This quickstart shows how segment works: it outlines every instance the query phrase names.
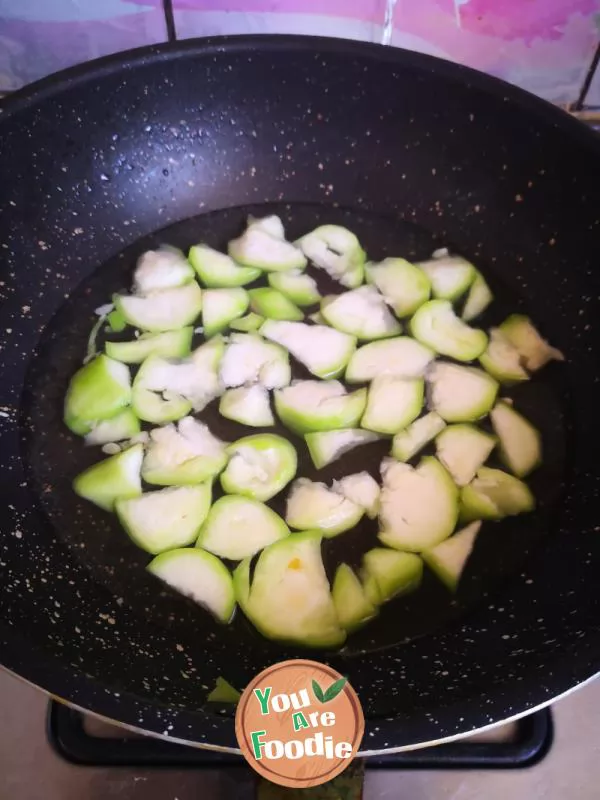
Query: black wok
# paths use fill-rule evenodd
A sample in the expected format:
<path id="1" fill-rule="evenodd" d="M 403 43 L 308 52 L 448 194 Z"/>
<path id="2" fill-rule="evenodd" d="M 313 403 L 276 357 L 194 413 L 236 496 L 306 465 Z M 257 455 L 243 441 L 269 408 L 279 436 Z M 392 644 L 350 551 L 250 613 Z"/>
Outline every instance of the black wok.
<path id="1" fill-rule="evenodd" d="M 224 630 L 186 600 L 164 590 L 143 569 L 146 559 L 104 516 L 82 507 L 70 490 L 71 478 L 90 456 L 61 424 L 61 403 L 67 381 L 80 362 L 95 308 L 128 282 L 136 255 L 160 241 L 187 247 L 202 239 L 219 247 L 239 232 L 247 213 L 280 212 L 292 237 L 321 222 L 343 222 L 358 233 L 372 259 L 394 254 L 419 259 L 445 244 L 475 261 L 489 274 L 499 300 L 488 324 L 510 309 L 524 308 L 568 358 L 566 364 L 551 366 L 514 401 L 530 408 L 547 441 L 547 459 L 534 484 L 540 510 L 532 517 L 485 530 L 455 604 L 432 585 L 425 605 L 409 599 L 351 641 L 345 652 L 316 654 L 348 675 L 362 701 L 367 719 L 364 752 L 406 747 L 460 735 L 544 704 L 592 676 L 600 666 L 600 472 L 597 461 L 600 438 L 600 146 L 593 134 L 548 104 L 496 80 L 427 56 L 363 44 L 297 37 L 247 37 L 189 42 L 118 55 L 47 79 L 9 99 L 0 117 L 0 366 L 1 501 L 0 536 L 0 659 L 7 669 L 76 705 L 131 726 L 204 746 L 236 747 L 232 718 L 206 705 L 207 691 L 221 675 L 240 688 L 268 663 L 306 653 L 265 642 L 240 621 Z"/>

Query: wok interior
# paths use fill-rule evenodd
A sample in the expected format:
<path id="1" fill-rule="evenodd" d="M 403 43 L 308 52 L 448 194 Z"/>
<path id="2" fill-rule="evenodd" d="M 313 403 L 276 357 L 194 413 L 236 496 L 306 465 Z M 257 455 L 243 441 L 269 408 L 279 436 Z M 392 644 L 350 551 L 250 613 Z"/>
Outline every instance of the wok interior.
<path id="1" fill-rule="evenodd" d="M 114 517 L 80 501 L 70 486 L 76 474 L 98 458 L 98 452 L 67 431 L 62 421 L 62 399 L 70 377 L 79 367 L 96 309 L 115 292 L 128 289 L 137 255 L 161 242 L 180 247 L 186 252 L 192 244 L 202 241 L 221 248 L 242 229 L 248 215 L 280 214 L 292 240 L 318 223 L 338 222 L 357 232 L 370 257 L 378 259 L 399 254 L 417 260 L 427 257 L 440 244 L 423 228 L 395 219 L 308 204 L 272 205 L 268 204 L 215 212 L 187 220 L 138 242 L 92 274 L 64 304 L 53 319 L 29 377 L 24 409 L 30 421 L 25 454 L 54 530 L 78 558 L 83 569 L 91 569 L 95 578 L 140 615 L 185 638 L 192 626 L 195 634 L 205 626 L 207 613 L 165 590 L 143 570 L 150 558 L 130 541 Z M 550 518 L 561 496 L 565 452 L 563 414 L 564 370 L 554 367 L 532 381 L 505 391 L 541 430 L 544 443 L 544 463 L 532 480 L 538 503 L 536 514 L 485 524 L 455 599 L 428 570 L 419 592 L 385 604 L 376 619 L 348 640 L 340 655 L 348 659 L 435 631 L 444 623 L 462 614 L 521 568 L 531 550 L 550 528 Z M 389 438 L 354 451 L 320 471 L 313 468 L 304 440 L 279 424 L 274 431 L 294 442 L 299 458 L 298 476 L 326 482 L 366 469 L 380 482 L 380 463 L 390 450 Z M 377 521 L 364 518 L 354 530 L 323 542 L 324 559 L 330 581 L 342 560 L 359 568 L 363 554 L 377 543 Z M 221 440 L 234 441 L 257 430 L 221 418 L 217 399 L 198 415 Z M 496 300 L 492 310 L 478 323 L 486 326 L 500 323 L 520 302 L 491 274 Z M 228 636 L 253 650 L 259 638 L 238 609 Z M 319 270 L 311 270 L 323 295 L 341 290 Z M 286 489 L 269 503 L 278 513 L 285 515 Z M 306 379 L 312 376 L 294 359 L 293 378 Z M 270 644 L 274 659 L 284 650 L 282 645 Z M 214 483 L 214 499 L 222 494 L 218 480 Z"/>
<path id="2" fill-rule="evenodd" d="M 535 486 L 542 512 L 486 531 L 473 563 L 473 609 L 458 623 L 438 624 L 462 609 L 440 603 L 430 621 L 414 595 L 405 623 L 419 619 L 408 635 L 435 632 L 363 657 L 359 651 L 385 647 L 406 636 L 396 608 L 354 640 L 350 657 L 326 657 L 350 677 L 370 718 L 403 713 L 405 721 L 461 703 L 476 707 L 485 693 L 501 714 L 503 686 L 509 680 L 522 691 L 521 705 L 544 696 L 540 686 L 567 686 L 593 671 L 598 662 L 597 601 L 593 595 L 600 548 L 592 533 L 598 519 L 597 452 L 592 443 L 598 429 L 597 339 L 598 163 L 585 158 L 593 148 L 559 125 L 541 103 L 527 111 L 520 95 L 485 91 L 467 71 L 433 69 L 427 59 L 394 60 L 360 48 L 350 57 L 332 43 L 313 53 L 302 47 L 188 51 L 181 58 L 141 59 L 128 73 L 107 69 L 26 104 L 3 124 L 2 174 L 3 238 L 9 245 L 8 277 L 18 264 L 15 292 L 2 313 L 22 338 L 24 352 L 3 365 L 5 399 L 25 383 L 21 420 L 22 454 L 2 496 L 24 512 L 25 542 L 7 534 L 10 574 L 20 576 L 3 599 L 5 618 L 44 651 L 111 686 L 152 701 L 198 710 L 218 674 L 241 686 L 264 666 L 290 654 L 236 626 L 222 629 L 181 598 L 158 595 L 156 583 L 144 575 L 145 556 L 69 494 L 69 482 L 87 456 L 60 424 L 61 401 L 67 381 L 79 361 L 95 307 L 106 301 L 111 290 L 127 286 L 136 253 L 162 241 L 186 246 L 202 239 L 222 247 L 241 227 L 246 214 L 281 213 L 292 237 L 322 222 L 343 222 L 362 238 L 371 259 L 389 255 L 424 258 L 438 245 L 449 246 L 481 266 L 501 297 L 497 313 L 522 306 L 569 359 L 563 374 L 550 369 L 539 381 L 543 397 L 525 398 L 525 407 L 550 443 L 550 459 Z M 514 577 L 495 594 L 481 598 L 491 563 L 490 586 L 508 572 Z M 21 176 L 33 166 L 37 180 L 25 186 Z M 19 470 L 37 497 L 18 487 Z M 532 547 L 536 555 L 522 566 L 519 556 Z M 30 351 L 38 347 L 25 380 Z M 15 436 L 6 445 L 18 452 Z"/>

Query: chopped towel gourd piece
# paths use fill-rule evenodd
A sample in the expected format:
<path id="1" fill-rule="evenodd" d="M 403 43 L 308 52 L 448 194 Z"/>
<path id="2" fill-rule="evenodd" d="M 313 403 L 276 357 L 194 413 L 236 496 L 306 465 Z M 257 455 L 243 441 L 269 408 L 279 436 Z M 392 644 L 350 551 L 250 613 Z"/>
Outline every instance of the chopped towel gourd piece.
<path id="1" fill-rule="evenodd" d="M 152 355 L 143 363 L 134 380 L 132 396 L 132 405 L 140 419 L 157 424 L 175 421 L 188 414 L 191 410 L 200 411 L 221 393 L 223 388 L 219 378 L 218 368 L 223 355 L 225 346 L 222 337 L 216 336 L 196 349 L 189 357 L 181 360 L 168 360 Z"/>
<path id="2" fill-rule="evenodd" d="M 229 326 L 233 331 L 248 332 L 257 332 L 265 320 L 263 317 L 251 311 L 249 314 L 239 319 L 232 320 Z"/>
<path id="3" fill-rule="evenodd" d="M 365 471 L 345 476 L 339 480 L 334 480 L 332 486 L 332 490 L 345 497 L 365 509 L 366 514 L 370 519 L 374 519 L 378 516 L 379 508 L 380 486 L 368 472 Z"/>
<path id="4" fill-rule="evenodd" d="M 541 336 L 529 318 L 520 314 L 513 314 L 498 327 L 501 332 L 517 350 L 521 356 L 526 369 L 534 373 L 551 360 L 565 361 L 564 353 L 553 347 L 545 340 Z"/>
<path id="5" fill-rule="evenodd" d="M 227 444 L 214 437 L 207 426 L 191 417 L 184 417 L 176 425 L 172 424 L 152 430 L 142 466 L 142 477 L 147 483 L 161 485 L 194 485 L 216 477 L 224 468 L 228 459 Z"/>
<path id="6" fill-rule="evenodd" d="M 322 225 L 304 236 L 296 242 L 304 254 L 315 266 L 325 270 L 330 276 L 347 288 L 355 288 L 363 282 L 364 275 L 365 253 L 355 235 L 344 227 L 336 225 Z"/>
<path id="7" fill-rule="evenodd" d="M 197 245 L 190 248 L 189 255 L 189 260 L 204 285 L 210 288 L 227 288 L 243 286 L 256 280 L 261 274 L 261 270 L 253 267 L 240 266 L 229 256 L 204 245 Z"/>
<path id="8" fill-rule="evenodd" d="M 379 440 L 380 436 L 372 432 L 354 428 L 347 428 L 338 430 L 310 432 L 304 435 L 305 440 L 313 463 L 317 469 L 321 469 L 356 447 Z"/>
<path id="9" fill-rule="evenodd" d="M 451 592 L 456 592 L 464 569 L 475 544 L 476 539 L 481 527 L 481 521 L 475 521 L 436 546 L 422 553 L 422 557 L 427 565 L 446 586 Z"/>
<path id="10" fill-rule="evenodd" d="M 266 433 L 243 437 L 229 446 L 227 450 L 229 461 L 220 478 L 223 490 L 229 494 L 237 494 L 265 502 L 280 492 L 295 476 L 297 468 L 297 455 L 294 446 L 286 439 L 278 435 Z"/>
<path id="11" fill-rule="evenodd" d="M 398 317 L 402 318 L 410 316 L 422 305 L 429 300 L 431 289 L 431 283 L 426 273 L 418 267 L 401 258 L 386 258 L 381 262 L 367 264 L 365 268 L 367 283 L 374 284 Z"/>
<path id="12" fill-rule="evenodd" d="M 288 536 L 290 532 L 283 519 L 263 503 L 252 498 L 231 495 L 220 498 L 213 504 L 198 536 L 197 546 L 211 552 L 220 557 L 235 561 L 250 557 L 274 542 Z"/>
<path id="13" fill-rule="evenodd" d="M 471 424 L 463 423 L 448 425 L 436 438 L 437 457 L 449 472 L 457 486 L 461 487 L 466 485 L 472 481 L 479 468 L 483 465 L 496 445 L 496 438 Z"/>
<path id="14" fill-rule="evenodd" d="M 195 542 L 201 527 L 210 509 L 212 492 L 210 481 L 196 486 L 171 487 L 146 493 L 134 498 L 117 500 L 115 506 L 116 513 L 123 527 L 134 542 L 144 550 L 155 555 L 166 550 L 186 546 Z"/>
<path id="15" fill-rule="evenodd" d="M 114 309 L 106 316 L 106 321 L 108 326 L 108 330 L 113 333 L 119 333 L 123 331 L 127 327 L 127 323 L 122 314 L 118 310 Z"/>
<path id="16" fill-rule="evenodd" d="M 142 494 L 140 475 L 143 456 L 143 446 L 138 444 L 100 461 L 85 470 L 74 479 L 73 486 L 75 493 L 106 510 L 112 511 L 117 500 L 136 497 Z"/>
<path id="17" fill-rule="evenodd" d="M 265 217 L 257 218 L 250 215 L 247 220 L 247 227 L 250 228 L 250 227 L 261 230 L 273 237 L 279 239 L 285 239 L 285 230 L 281 218 L 276 215 L 270 215 Z"/>
<path id="18" fill-rule="evenodd" d="M 140 432 L 140 422 L 131 408 L 125 408 L 114 416 L 106 420 L 98 422 L 85 436 L 85 441 L 86 445 L 101 445 L 128 440 Z"/>
<path id="19" fill-rule="evenodd" d="M 270 286 L 285 295 L 290 301 L 298 306 L 308 306 L 316 304 L 322 299 L 315 280 L 310 275 L 295 270 L 269 274 L 268 279 Z"/>
<path id="20" fill-rule="evenodd" d="M 338 330 L 354 336 L 361 340 L 375 340 L 395 336 L 401 332 L 401 326 L 388 309 L 384 299 L 374 286 L 362 286 L 354 290 L 326 297 L 321 302 L 321 314 L 328 324 Z"/>
<path id="21" fill-rule="evenodd" d="M 471 321 L 483 313 L 493 300 L 493 295 L 489 287 L 482 274 L 476 269 L 475 277 L 469 289 L 462 313 L 462 318 L 466 323 Z"/>
<path id="22" fill-rule="evenodd" d="M 164 247 L 146 252 L 139 258 L 134 274 L 134 290 L 136 294 L 145 295 L 162 290 L 176 288 L 191 282 L 194 278 L 194 271 L 182 252 L 173 248 Z"/>
<path id="23" fill-rule="evenodd" d="M 351 383 L 370 381 L 377 377 L 387 376 L 402 378 L 413 378 L 422 377 L 435 356 L 434 352 L 429 348 L 407 336 L 403 336 L 369 343 L 358 348 L 350 358 L 346 371 L 345 380 Z"/>
<path id="24" fill-rule="evenodd" d="M 207 696 L 207 702 L 211 702 L 223 704 L 237 704 L 241 697 L 241 693 L 230 684 L 230 683 L 220 676 L 217 676 L 214 687 Z"/>
<path id="25" fill-rule="evenodd" d="M 142 365 L 135 378 L 133 389 L 133 409 L 140 419 L 157 424 L 162 424 L 175 421 L 189 414 L 192 409 L 192 402 L 180 392 L 182 388 L 187 388 L 195 373 L 191 366 L 173 362 L 151 355 Z"/>
<path id="26" fill-rule="evenodd" d="M 202 291 L 197 282 L 194 280 L 182 286 L 150 293 L 144 296 L 130 295 L 114 295 L 113 298 L 116 308 L 130 325 L 148 332 L 161 332 L 179 329 L 194 323 L 202 310 Z"/>
<path id="27" fill-rule="evenodd" d="M 278 320 L 296 321 L 304 319 L 304 313 L 291 300 L 278 290 L 271 287 L 261 287 L 249 290 L 250 301 L 252 310 L 256 313 L 267 319 Z"/>
<path id="28" fill-rule="evenodd" d="M 282 271 L 304 269 L 307 262 L 305 256 L 299 248 L 284 239 L 282 222 L 276 217 L 270 217 L 265 220 L 255 220 L 249 219 L 247 228 L 240 237 L 229 242 L 228 249 L 229 255 L 239 264 L 246 267 L 256 268 L 265 271 Z"/>
<path id="29" fill-rule="evenodd" d="M 490 332 L 490 337 L 487 348 L 478 359 L 483 368 L 497 380 L 503 383 L 511 383 L 528 380 L 529 376 L 522 363 L 522 358 L 519 352 L 499 328 L 492 328 Z"/>
<path id="30" fill-rule="evenodd" d="M 244 560 L 236 569 L 234 575 L 234 585 L 238 602 L 244 613 L 260 632 L 267 638 L 286 641 L 310 647 L 338 647 L 345 641 L 346 634 L 338 619 L 321 557 L 321 533 L 317 531 L 305 531 L 290 536 L 265 548 L 258 558 L 252 580 L 250 582 L 250 559 Z"/>
<path id="31" fill-rule="evenodd" d="M 181 548 L 166 551 L 155 557 L 147 567 L 148 571 L 167 584 L 176 591 L 188 597 L 210 612 L 222 623 L 227 623 L 231 620 L 235 607 L 235 595 L 231 573 L 216 556 L 199 549 Z"/>
<path id="32" fill-rule="evenodd" d="M 284 347 L 315 376 L 324 379 L 338 377 L 344 370 L 356 347 L 355 337 L 323 325 L 310 325 L 298 322 L 267 320 L 260 329 L 260 333 L 266 338 Z"/>
<path id="33" fill-rule="evenodd" d="M 420 585 L 423 572 L 423 562 L 417 554 L 377 547 L 370 550 L 364 554 L 362 575 L 365 586 L 370 585 L 370 589 L 367 593 L 372 601 L 375 600 L 377 605 L 388 601 L 395 597 L 415 591 Z"/>
<path id="34" fill-rule="evenodd" d="M 308 381 L 296 381 L 290 386 L 274 392 L 275 409 L 278 416 L 285 426 L 296 433 L 302 434 L 315 431 L 326 431 L 357 427 L 365 409 L 367 398 L 367 389 L 362 389 L 349 393 L 339 381 Z"/>
<path id="35" fill-rule="evenodd" d="M 379 539 L 387 546 L 401 550 L 420 552 L 432 547 L 450 536 L 455 527 L 458 516 L 458 491 L 448 472 L 435 457 L 423 457 L 417 468 L 398 462 L 387 464 L 383 476 L 383 486 L 380 497 L 380 528 Z"/>
<path id="36" fill-rule="evenodd" d="M 143 334 L 138 338 L 131 341 L 107 341 L 105 347 L 107 356 L 121 362 L 131 364 L 137 364 L 141 363 L 150 356 L 159 356 L 163 358 L 182 358 L 190 354 L 193 334 L 193 329 L 190 325 L 178 330 L 152 334 Z"/>
<path id="37" fill-rule="evenodd" d="M 288 353 L 283 347 L 267 341 L 257 334 L 232 334 L 226 347 L 220 366 L 220 380 L 225 387 L 237 387 L 250 384 L 259 383 L 267 389 L 281 388 L 288 385 L 291 380 L 291 370 Z"/>
<path id="38" fill-rule="evenodd" d="M 471 361 L 480 356 L 486 348 L 488 340 L 487 335 L 484 331 L 472 328 L 456 315 L 449 300 L 431 300 L 420 307 L 411 320 L 410 329 L 413 336 L 419 341 L 432 349 L 439 354 L 451 357 L 459 361 Z"/>
<path id="39" fill-rule="evenodd" d="M 435 298 L 453 301 L 465 293 L 475 279 L 476 271 L 473 265 L 460 256 L 443 255 L 418 264 L 431 281 L 432 293 Z"/>
<path id="40" fill-rule="evenodd" d="M 243 386 L 226 390 L 220 399 L 219 412 L 223 417 L 251 427 L 266 427 L 275 425 L 275 419 L 271 409 L 268 390 L 260 384 L 254 384 L 250 386 Z"/>
<path id="41" fill-rule="evenodd" d="M 422 449 L 440 433 L 445 429 L 447 423 L 435 412 L 431 412 L 414 421 L 403 430 L 399 431 L 394 437 L 392 445 L 392 456 L 402 462 L 408 461 Z"/>
<path id="42" fill-rule="evenodd" d="M 332 585 L 331 593 L 337 616 L 340 624 L 346 631 L 351 632 L 362 626 L 377 614 L 377 607 L 370 602 L 360 581 L 350 566 L 342 562 L 337 568 Z"/>
<path id="43" fill-rule="evenodd" d="M 447 422 L 473 422 L 486 415 L 494 405 L 499 387 L 497 381 L 481 370 L 476 368 L 448 363 L 437 362 L 429 371 L 427 376 L 428 386 L 428 400 L 431 410 L 435 411 Z"/>
<path id="44" fill-rule="evenodd" d="M 500 470 L 481 466 L 474 481 L 461 489 L 460 506 L 461 520 L 466 521 L 482 519 L 498 520 L 510 516 L 532 511 L 535 507 L 535 499 L 532 493 L 525 483 L 517 478 Z"/>
<path id="45" fill-rule="evenodd" d="M 542 463 L 542 446 L 540 433 L 527 419 L 520 414 L 510 405 L 504 402 L 499 402 L 490 413 L 491 422 L 499 441 L 499 448 L 502 460 L 509 470 L 520 478 L 525 477 Z"/>
<path id="46" fill-rule="evenodd" d="M 330 538 L 354 527 L 360 520 L 365 513 L 365 509 L 322 483 L 314 482 L 304 478 L 299 478 L 293 483 L 287 500 L 286 521 L 290 527 L 300 530 L 317 529 L 321 531 L 324 536 Z"/>
<path id="47" fill-rule="evenodd" d="M 225 330 L 232 321 L 244 315 L 249 305 L 249 294 L 242 288 L 223 288 L 219 289 L 208 289 L 203 292 L 202 320 L 204 336 L 208 339 Z"/>
<path id="48" fill-rule="evenodd" d="M 76 434 L 83 435 L 90 432 L 98 422 L 113 417 L 131 402 L 131 381 L 128 366 L 101 353 L 79 369 L 71 379 L 66 394 L 64 404 L 64 423 Z"/>
<path id="49" fill-rule="evenodd" d="M 374 378 L 369 388 L 365 412 L 361 420 L 361 427 L 383 434 L 394 434 L 403 429 L 420 415 L 423 406 L 424 398 L 424 380 L 419 378 L 408 379 L 386 376 Z"/>

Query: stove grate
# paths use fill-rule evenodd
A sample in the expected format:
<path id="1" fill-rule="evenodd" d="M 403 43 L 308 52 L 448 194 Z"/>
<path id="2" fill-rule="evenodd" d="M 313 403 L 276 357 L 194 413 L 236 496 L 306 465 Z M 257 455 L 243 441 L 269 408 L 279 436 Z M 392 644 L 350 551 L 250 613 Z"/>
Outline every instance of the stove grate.
<path id="1" fill-rule="evenodd" d="M 113 767 L 166 767 L 214 769 L 242 768 L 247 765 L 241 756 L 186 746 L 156 738 L 133 735 L 116 727 L 107 728 L 109 735 L 105 732 L 100 735 L 90 733 L 86 728 L 84 714 L 52 700 L 49 705 L 47 724 L 48 739 L 55 750 L 63 759 L 78 765 Z M 428 748 L 366 758 L 365 765 L 367 769 L 508 769 L 532 766 L 545 757 L 551 747 L 553 735 L 551 713 L 547 708 L 533 713 L 515 722 L 510 740 L 488 741 L 465 739 Z"/>

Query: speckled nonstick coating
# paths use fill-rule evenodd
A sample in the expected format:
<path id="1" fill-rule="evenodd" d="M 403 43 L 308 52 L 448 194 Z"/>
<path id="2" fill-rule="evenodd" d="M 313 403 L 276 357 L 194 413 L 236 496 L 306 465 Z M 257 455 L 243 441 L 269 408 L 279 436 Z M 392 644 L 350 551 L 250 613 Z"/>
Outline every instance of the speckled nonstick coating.
<path id="1" fill-rule="evenodd" d="M 531 551 L 511 577 L 464 611 L 460 603 L 422 636 L 399 644 L 393 615 L 355 641 L 346 653 L 318 655 L 348 675 L 364 706 L 367 723 L 364 751 L 403 747 L 464 733 L 544 703 L 594 674 L 600 666 L 599 363 L 600 146 L 594 135 L 548 104 L 496 80 L 427 56 L 364 44 L 303 37 L 244 37 L 183 42 L 117 55 L 40 82 L 9 100 L 0 116 L 0 450 L 0 659 L 7 668 L 74 704 L 129 725 L 206 746 L 236 747 L 232 717 L 205 706 L 206 691 L 220 674 L 239 686 L 270 663 L 307 652 L 266 643 L 238 624 L 224 630 L 186 600 L 164 591 L 143 571 L 144 555 L 69 493 L 68 485 L 82 458 L 90 458 L 60 424 L 60 403 L 68 377 L 79 361 L 97 300 L 128 284 L 133 259 L 142 247 L 165 240 L 186 245 L 202 237 L 219 246 L 238 231 L 248 210 L 281 212 L 293 235 L 320 220 L 345 222 L 359 232 L 373 258 L 392 253 L 424 258 L 431 247 L 445 243 L 479 263 L 512 306 L 526 309 L 569 360 L 539 376 L 544 402 L 532 400 L 552 451 L 536 488 L 541 509 L 529 525 L 519 521 L 485 532 L 486 547 L 510 560 L 511 554 Z"/>

